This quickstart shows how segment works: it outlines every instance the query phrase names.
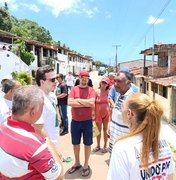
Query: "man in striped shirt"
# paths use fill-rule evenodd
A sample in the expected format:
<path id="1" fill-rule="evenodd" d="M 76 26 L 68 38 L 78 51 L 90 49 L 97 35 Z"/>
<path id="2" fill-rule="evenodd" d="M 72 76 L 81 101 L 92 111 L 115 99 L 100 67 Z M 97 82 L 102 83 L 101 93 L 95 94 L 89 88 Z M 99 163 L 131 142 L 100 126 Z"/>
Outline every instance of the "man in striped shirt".
<path id="1" fill-rule="evenodd" d="M 0 129 L 0 175 L 0 179 L 16 179 L 14 180 L 23 179 L 28 179 L 32 180 L 41 179 L 56 179 L 60 180 L 63 179 L 63 170 L 61 162 L 57 152 L 49 146 L 47 139 L 46 138 L 46 143 L 44 138 L 35 132 L 32 125 L 39 119 L 43 110 L 44 99 L 44 95 L 42 91 L 38 88 L 34 86 L 23 86 L 16 90 L 13 98 L 12 111 L 12 116 L 8 116 L 7 122 L 1 124 Z"/>
<path id="2" fill-rule="evenodd" d="M 122 105 L 126 98 L 132 93 L 134 93 L 133 90 L 130 85 L 131 83 L 131 77 L 130 73 L 121 71 L 117 75 L 114 79 L 114 86 L 118 94 L 117 98 L 114 104 L 114 106 L 112 112 L 112 119 L 109 126 L 110 128 L 110 133 L 109 150 L 110 154 L 111 154 L 114 143 L 117 138 L 126 134 L 129 132 L 129 129 L 126 124 L 123 123 L 122 116 L 121 111 L 122 113 Z"/>

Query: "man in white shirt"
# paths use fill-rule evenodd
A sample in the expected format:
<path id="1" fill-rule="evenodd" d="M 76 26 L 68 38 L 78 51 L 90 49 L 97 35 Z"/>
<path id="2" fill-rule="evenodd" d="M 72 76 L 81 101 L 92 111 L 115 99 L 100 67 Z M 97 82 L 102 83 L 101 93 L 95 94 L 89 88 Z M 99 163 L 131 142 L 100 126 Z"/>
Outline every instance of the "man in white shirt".
<path id="1" fill-rule="evenodd" d="M 73 75 L 72 76 L 72 72 L 68 72 L 68 75 L 66 75 L 65 79 L 67 86 L 69 92 L 74 85 L 74 79 L 75 79 Z"/>
<path id="2" fill-rule="evenodd" d="M 38 68 L 37 72 L 36 73 L 36 82 L 39 88 L 42 89 L 45 95 L 44 98 L 44 105 L 43 112 L 39 120 L 35 123 L 34 127 L 36 131 L 40 134 L 45 137 L 49 137 L 49 138 L 56 148 L 58 148 L 60 132 L 58 118 L 58 109 L 53 99 L 50 95 L 50 92 L 54 90 L 56 87 L 56 82 L 57 84 L 56 77 L 56 73 L 54 69 L 48 65 Z"/>
<path id="3" fill-rule="evenodd" d="M 0 124 L 7 120 L 7 117 L 11 115 L 12 109 L 12 100 L 14 93 L 17 88 L 21 86 L 21 83 L 19 81 L 6 79 L 2 84 L 2 90 L 4 94 L 4 96 L 2 97 L 0 97 Z"/>

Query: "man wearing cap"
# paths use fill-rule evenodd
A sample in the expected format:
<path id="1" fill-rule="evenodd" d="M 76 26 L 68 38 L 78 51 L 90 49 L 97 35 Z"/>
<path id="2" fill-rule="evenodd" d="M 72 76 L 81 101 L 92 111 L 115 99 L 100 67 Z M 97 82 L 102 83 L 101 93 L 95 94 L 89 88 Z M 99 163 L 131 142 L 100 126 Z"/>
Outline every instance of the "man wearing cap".
<path id="1" fill-rule="evenodd" d="M 88 81 L 87 85 L 91 87 L 93 87 L 93 84 L 91 79 L 89 78 L 88 77 Z M 80 78 L 78 78 L 77 80 L 76 78 L 75 85 L 76 86 L 80 84 Z M 81 72 L 85 71 L 86 72 L 87 72 L 83 67 L 83 70 Z"/>
<path id="2" fill-rule="evenodd" d="M 73 173 L 82 167 L 80 161 L 80 156 L 79 158 L 80 152 L 80 144 L 82 133 L 83 135 L 83 140 L 85 151 L 85 159 L 82 174 L 83 178 L 84 177 L 88 176 L 90 173 L 90 168 L 88 163 L 90 155 L 91 150 L 91 146 L 93 142 L 92 131 L 92 114 L 95 103 L 95 92 L 93 88 L 87 85 L 89 77 L 89 73 L 86 71 L 81 71 L 79 75 L 80 81 L 80 85 L 76 86 L 71 89 L 70 94 L 68 100 L 68 105 L 72 107 L 72 114 L 71 131 L 71 135 L 74 153 L 75 158 L 75 162 L 73 166 L 68 170 L 68 173 L 71 174 Z"/>

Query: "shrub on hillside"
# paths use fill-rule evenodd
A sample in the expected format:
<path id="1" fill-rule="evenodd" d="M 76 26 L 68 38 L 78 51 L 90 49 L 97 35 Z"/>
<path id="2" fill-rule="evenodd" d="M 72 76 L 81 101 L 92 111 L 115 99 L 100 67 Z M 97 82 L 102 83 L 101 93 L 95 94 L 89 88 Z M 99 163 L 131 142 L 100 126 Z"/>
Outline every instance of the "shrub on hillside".
<path id="1" fill-rule="evenodd" d="M 32 80 L 32 77 L 26 72 L 18 72 L 16 71 L 11 73 L 13 78 L 17 80 L 23 85 L 27 85 L 31 84 Z"/>

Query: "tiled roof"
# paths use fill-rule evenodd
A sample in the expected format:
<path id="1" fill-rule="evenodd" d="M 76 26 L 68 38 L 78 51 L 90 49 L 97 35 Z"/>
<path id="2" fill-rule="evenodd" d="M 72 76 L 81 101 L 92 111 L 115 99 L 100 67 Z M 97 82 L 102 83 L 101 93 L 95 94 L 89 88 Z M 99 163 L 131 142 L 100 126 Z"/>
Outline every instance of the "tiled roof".
<path id="1" fill-rule="evenodd" d="M 130 70 L 135 68 L 139 68 L 144 66 L 144 60 L 142 59 L 138 59 L 140 60 L 136 60 L 125 62 L 119 63 L 119 67 L 122 68 L 129 68 Z M 151 66 L 152 65 L 152 61 L 150 60 L 146 60 L 146 67 Z M 155 63 L 157 63 L 156 61 Z"/>
<path id="2" fill-rule="evenodd" d="M 150 81 L 163 86 L 170 86 L 174 84 L 176 84 L 176 76 L 172 76 L 168 77 L 155 79 L 150 80 Z"/>

